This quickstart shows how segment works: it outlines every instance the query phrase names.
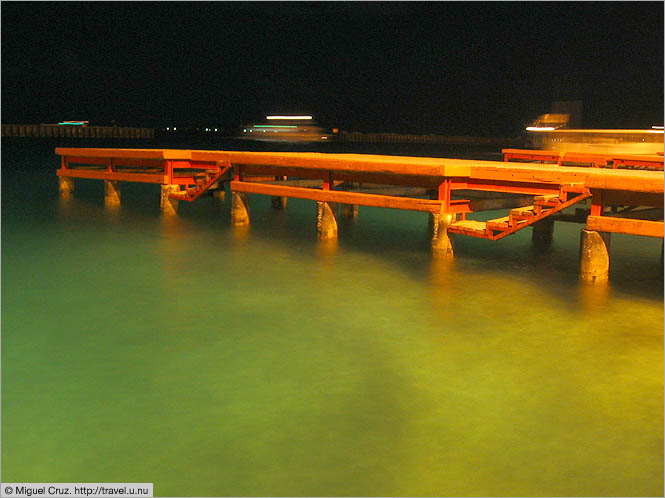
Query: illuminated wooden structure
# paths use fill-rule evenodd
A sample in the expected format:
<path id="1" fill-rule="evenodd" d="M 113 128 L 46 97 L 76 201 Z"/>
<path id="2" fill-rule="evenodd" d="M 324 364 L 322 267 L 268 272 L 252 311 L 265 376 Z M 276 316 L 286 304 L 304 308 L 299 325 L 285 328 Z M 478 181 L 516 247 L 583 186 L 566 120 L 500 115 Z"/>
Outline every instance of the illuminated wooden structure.
<path id="1" fill-rule="evenodd" d="M 504 161 L 508 162 L 512 160 L 517 159 L 528 161 L 537 161 L 542 164 L 549 163 L 554 163 L 560 166 L 567 164 L 587 165 L 595 167 L 629 168 L 663 170 L 663 154 L 639 154 L 593 153 L 549 150 L 513 149 L 503 149 Z"/>
<path id="2" fill-rule="evenodd" d="M 61 156 L 61 167 L 58 171 L 63 196 L 72 195 L 74 178 L 105 180 L 113 198 L 119 198 L 118 181 L 158 183 L 162 186 L 162 208 L 164 212 L 176 212 L 178 201 L 193 201 L 210 190 L 220 191 L 228 181 L 232 197 L 231 222 L 235 225 L 249 224 L 249 194 L 269 195 L 274 199 L 297 198 L 318 202 L 317 223 L 320 239 L 337 237 L 337 205 L 345 205 L 344 213 L 354 215 L 358 205 L 427 212 L 431 214 L 433 225 L 432 247 L 435 253 L 449 256 L 453 254 L 451 235 L 456 234 L 498 240 L 528 226 L 534 226 L 534 240 L 548 241 L 551 237 L 553 215 L 590 197 L 592 206 L 584 215 L 587 233 L 621 233 L 663 238 L 663 175 L 658 171 L 560 166 L 556 164 L 541 164 L 377 155 L 152 149 L 103 149 L 57 148 L 55 153 Z M 592 235 L 584 235 L 583 247 L 591 247 L 582 258 L 583 276 L 591 280 L 607 279 L 607 268 L 596 268 L 593 263 L 595 253 L 609 261 L 607 251 Z M 484 222 L 470 218 L 476 212 L 509 208 L 508 215 Z"/>

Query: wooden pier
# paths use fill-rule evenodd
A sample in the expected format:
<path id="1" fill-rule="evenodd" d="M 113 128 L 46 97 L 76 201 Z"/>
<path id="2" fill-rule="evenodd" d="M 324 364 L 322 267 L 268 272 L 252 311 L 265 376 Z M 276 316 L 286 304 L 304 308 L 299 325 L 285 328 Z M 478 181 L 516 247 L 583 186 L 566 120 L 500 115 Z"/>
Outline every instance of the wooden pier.
<path id="1" fill-rule="evenodd" d="M 366 133 L 350 131 L 341 131 L 335 136 L 340 142 L 363 143 L 391 143 L 414 144 L 443 144 L 466 145 L 492 145 L 499 146 L 511 143 L 517 144 L 525 141 L 521 138 L 514 138 L 510 139 L 502 138 L 495 138 L 472 136 L 457 136 L 433 134 L 410 134 L 388 133 Z"/>
<path id="2" fill-rule="evenodd" d="M 337 238 L 337 217 L 356 217 L 359 205 L 426 212 L 431 216 L 433 254 L 452 258 L 454 234 L 497 240 L 532 225 L 534 244 L 546 244 L 551 241 L 554 221 L 574 221 L 587 224 L 581 235 L 581 278 L 594 282 L 607 282 L 609 271 L 609 242 L 611 232 L 663 238 L 663 172 L 620 165 L 611 168 L 437 158 L 347 154 L 256 152 L 156 149 L 109 149 L 57 148 L 55 153 L 62 157 L 59 171 L 61 197 L 73 195 L 75 178 L 104 180 L 106 184 L 106 204 L 113 207 L 120 203 L 120 182 L 148 182 L 162 185 L 161 206 L 164 214 L 176 214 L 179 201 L 192 202 L 208 192 L 224 200 L 225 184 L 229 184 L 231 195 L 231 221 L 234 226 L 250 224 L 249 193 L 272 196 L 274 208 L 284 208 L 288 197 L 317 201 L 317 235 L 322 239 Z M 508 209 L 506 216 L 486 221 L 472 219 L 475 212 Z M 562 211 L 577 205 L 574 216 Z M 643 158 L 622 158 L 639 162 Z"/>

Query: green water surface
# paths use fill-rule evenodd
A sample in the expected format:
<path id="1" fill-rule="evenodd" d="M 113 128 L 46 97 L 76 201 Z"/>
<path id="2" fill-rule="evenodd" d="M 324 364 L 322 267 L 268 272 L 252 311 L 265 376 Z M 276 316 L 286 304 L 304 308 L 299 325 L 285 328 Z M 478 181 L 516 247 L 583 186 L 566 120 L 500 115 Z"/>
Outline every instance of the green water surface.
<path id="1" fill-rule="evenodd" d="M 592 287 L 579 283 L 577 256 L 580 225 L 557 223 L 552 247 L 543 253 L 532 249 L 529 229 L 498 242 L 458 237 L 454 262 L 431 258 L 426 214 L 361 207 L 357 221 L 341 223 L 338 244 L 322 244 L 316 241 L 316 203 L 291 199 L 285 212 L 272 211 L 268 197 L 252 196 L 250 229 L 234 229 L 229 222 L 229 208 L 207 198 L 182 207 L 177 218 L 166 220 L 159 215 L 159 188 L 152 185 L 123 185 L 123 205 L 118 212 L 104 209 L 102 182 L 79 181 L 74 201 L 58 202 L 53 148 L 25 140 L 2 144 L 2 478 L 4 482 L 152 482 L 156 496 L 546 496 L 663 496 L 663 288 L 660 239 L 613 235 L 610 286 Z"/>

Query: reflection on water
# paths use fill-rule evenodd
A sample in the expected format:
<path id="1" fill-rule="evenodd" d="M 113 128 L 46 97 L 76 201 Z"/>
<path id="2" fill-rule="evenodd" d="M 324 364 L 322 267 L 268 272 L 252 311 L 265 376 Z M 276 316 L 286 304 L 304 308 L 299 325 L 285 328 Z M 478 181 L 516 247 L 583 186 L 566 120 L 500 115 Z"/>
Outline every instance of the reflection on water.
<path id="1" fill-rule="evenodd" d="M 579 285 L 579 300 L 582 308 L 588 311 L 594 311 L 601 312 L 605 311 L 610 303 L 610 292 L 611 288 L 609 283 L 592 283 L 581 281 Z"/>
<path id="2" fill-rule="evenodd" d="M 322 261 L 329 262 L 334 262 L 334 258 L 337 253 L 338 249 L 338 239 L 329 239 L 327 240 L 317 240 L 316 249 L 317 254 Z"/>
<path id="3" fill-rule="evenodd" d="M 294 199 L 283 212 L 270 209 L 270 198 L 252 197 L 252 227 L 231 227 L 227 209 L 220 214 L 212 198 L 180 206 L 178 217 L 159 216 L 159 189 L 123 190 L 123 208 L 108 213 L 98 184 L 81 182 L 72 201 L 58 202 L 57 189 L 34 176 L 29 197 L 17 195 L 26 174 L 14 176 L 4 161 L 2 175 L 2 477 L 9 482 L 153 482 L 158 496 L 365 495 L 447 496 L 508 495 L 639 496 L 663 493 L 663 300 L 660 240 L 613 237 L 611 286 L 587 286 L 578 281 L 579 225 L 557 224 L 551 249 L 533 253 L 528 232 L 495 242 L 457 237 L 455 259 L 431 258 L 426 219 L 421 214 L 366 208 L 353 223 L 340 223 L 339 240 L 331 244 L 316 240 L 316 204 Z M 41 158 L 50 172 L 50 152 Z"/>

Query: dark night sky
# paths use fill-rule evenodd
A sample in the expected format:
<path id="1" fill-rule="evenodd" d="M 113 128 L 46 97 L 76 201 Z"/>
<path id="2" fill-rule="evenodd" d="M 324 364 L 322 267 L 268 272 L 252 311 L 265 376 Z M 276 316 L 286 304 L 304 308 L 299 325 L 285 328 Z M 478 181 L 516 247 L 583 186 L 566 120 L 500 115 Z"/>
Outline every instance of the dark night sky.
<path id="1" fill-rule="evenodd" d="M 64 3 L 3 2 L 1 8 L 2 32 L 2 122 L 55 122 L 62 119 L 88 119 L 92 123 L 160 126 L 168 124 L 234 126 L 274 113 L 309 112 L 324 124 L 351 130 L 510 136 L 518 134 L 527 122 L 550 110 L 552 99 L 584 99 L 583 124 L 588 127 L 645 127 L 663 123 L 663 3 L 618 2 L 504 3 L 405 2 L 336 3 L 168 2 L 161 3 L 81 2 Z"/>

